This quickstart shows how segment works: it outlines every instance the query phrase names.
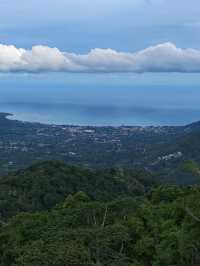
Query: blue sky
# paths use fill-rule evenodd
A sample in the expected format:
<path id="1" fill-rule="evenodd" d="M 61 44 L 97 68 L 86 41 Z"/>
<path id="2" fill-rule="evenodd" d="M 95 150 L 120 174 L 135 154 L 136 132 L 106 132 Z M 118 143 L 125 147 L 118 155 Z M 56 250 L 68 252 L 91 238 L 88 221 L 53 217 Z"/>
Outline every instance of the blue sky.
<path id="1" fill-rule="evenodd" d="M 0 69 L 2 73 L 0 77 L 1 81 L 12 78 L 17 83 L 29 79 L 33 79 L 21 72 L 34 72 L 39 80 L 43 71 L 80 72 L 114 72 L 119 77 L 121 72 L 141 73 L 146 72 L 155 72 L 156 78 L 149 75 L 136 78 L 140 82 L 166 82 L 166 75 L 159 74 L 159 72 L 185 72 L 189 73 L 200 72 L 200 0 L 92 0 L 45 0 L 41 1 L 35 0 L 17 0 L 13 1 L 7 0 L 0 0 L 0 43 L 4 46 L 0 50 Z M 85 78 L 78 76 L 79 81 L 90 80 L 94 83 L 96 79 L 93 74 L 89 75 L 84 74 Z M 63 74 L 56 76 L 64 82 L 78 78 Z M 198 78 L 191 79 L 191 75 L 187 74 L 184 77 L 184 83 L 193 81 L 197 83 Z M 153 46 L 153 52 L 148 50 L 143 57 L 138 59 L 138 52 L 143 51 Z M 180 75 L 173 75 L 169 82 L 176 82 L 181 83 Z M 51 80 L 51 74 L 46 73 L 44 78 Z M 78 54 L 84 54 L 87 58 L 80 58 Z M 102 79 L 103 83 L 107 78 L 101 76 L 98 82 Z M 8 78 L 6 72 L 12 72 Z M 35 51 L 31 50 L 33 46 L 36 46 Z M 20 76 L 20 79 L 15 79 L 14 76 Z M 21 62 L 21 52 L 23 56 L 23 62 Z M 67 64 L 62 61 L 71 60 Z M 195 50 L 188 52 L 187 48 Z M 57 50 L 50 50 L 55 46 Z M 23 52 L 18 49 L 23 47 Z M 20 59 L 15 56 L 20 54 Z M 17 49 L 11 49 L 10 45 Z M 93 50 L 98 47 L 101 50 Z M 133 64 L 132 60 L 137 62 Z M 181 51 L 181 59 L 179 55 Z M 137 57 L 135 60 L 135 52 Z"/>
<path id="2" fill-rule="evenodd" d="M 30 48 L 34 45 L 41 44 L 56 47 L 62 50 L 85 53 L 93 48 L 110 48 L 122 51 L 133 51 L 140 50 L 154 44 L 166 42 L 173 42 L 178 46 L 184 48 L 199 48 L 200 34 L 200 2 L 196 0 L 97 0 L 45 0 L 41 1 L 35 0 L 17 0 L 13 1 L 7 0 L 0 0 L 0 42 L 6 44 L 13 44 L 19 47 Z"/>

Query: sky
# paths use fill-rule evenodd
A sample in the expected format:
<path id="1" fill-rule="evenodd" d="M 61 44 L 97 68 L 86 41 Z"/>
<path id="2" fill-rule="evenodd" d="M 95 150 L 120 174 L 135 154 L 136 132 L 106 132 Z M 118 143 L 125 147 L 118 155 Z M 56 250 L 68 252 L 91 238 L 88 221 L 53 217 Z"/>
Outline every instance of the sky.
<path id="1" fill-rule="evenodd" d="M 56 47 L 61 50 L 77 53 L 86 53 L 95 48 L 109 48 L 125 52 L 131 52 L 144 49 L 152 45 L 168 42 L 172 42 L 177 46 L 183 48 L 194 48 L 199 49 L 200 32 L 200 4 L 199 0 L 114 0 L 45 0 L 41 1 L 35 0 L 17 0 L 13 1 L 9 0 L 0 0 L 0 43 L 25 48 L 30 48 L 35 45 L 46 45 L 52 47 Z"/>
<path id="2" fill-rule="evenodd" d="M 184 75 L 183 83 L 191 82 L 191 75 L 200 73 L 200 0 L 92 0 L 45 0 L 41 1 L 35 0 L 17 0 L 13 1 L 7 0 L 0 0 L 0 84 L 7 79 L 17 83 L 28 80 L 32 81 L 33 77 L 40 80 L 45 76 L 45 80 L 51 80 L 52 72 L 58 73 L 57 78 L 64 82 L 78 79 L 82 82 L 96 81 L 96 74 L 103 74 L 101 79 L 105 82 L 107 78 L 106 75 L 117 75 L 119 80 L 126 73 L 138 76 L 137 81 L 141 79 L 143 83 L 158 81 L 166 82 L 166 72 L 169 76 L 170 82 L 181 83 L 180 73 Z M 172 78 L 172 73 L 177 73 L 177 80 L 174 74 Z M 152 75 L 144 75 L 140 78 L 146 72 Z M 195 82 L 200 79 L 196 77 Z"/>

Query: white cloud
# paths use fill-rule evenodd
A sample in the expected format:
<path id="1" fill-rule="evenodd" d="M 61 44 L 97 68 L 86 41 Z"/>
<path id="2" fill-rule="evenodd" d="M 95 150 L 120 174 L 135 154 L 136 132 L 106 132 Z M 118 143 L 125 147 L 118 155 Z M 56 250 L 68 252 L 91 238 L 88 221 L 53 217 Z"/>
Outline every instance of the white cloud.
<path id="1" fill-rule="evenodd" d="M 182 72 L 191 73 L 200 72 L 200 50 L 190 49 L 185 49 L 177 48 L 173 43 L 162 43 L 134 53 L 117 52 L 117 51 L 110 49 L 98 49 L 100 48 L 93 49 L 87 54 L 77 54 L 65 52 L 62 52 L 56 48 L 52 48 L 45 46 L 35 46 L 30 50 L 19 48 L 19 49 L 11 45 L 11 46 L 0 44 L 0 72 L 37 72 L 50 71 L 54 72 L 58 71 L 69 72 L 96 72 L 94 73 L 105 72 L 111 73 L 118 72 L 131 72 L 135 73 L 152 72 Z"/>

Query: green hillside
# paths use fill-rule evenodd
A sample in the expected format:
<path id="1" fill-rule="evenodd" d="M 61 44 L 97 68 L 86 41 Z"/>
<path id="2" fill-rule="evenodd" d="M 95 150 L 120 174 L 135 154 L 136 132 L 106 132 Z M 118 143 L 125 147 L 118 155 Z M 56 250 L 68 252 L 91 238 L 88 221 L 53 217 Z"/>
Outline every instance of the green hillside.
<path id="1" fill-rule="evenodd" d="M 2 218 L 10 217 L 21 211 L 35 211 L 49 209 L 69 195 L 83 190 L 91 199 L 100 200 L 110 200 L 118 197 L 127 196 L 136 196 L 143 195 L 148 188 L 153 182 L 153 180 L 151 176 L 145 172 L 138 172 L 119 169 L 97 170 L 91 170 L 75 166 L 70 166 L 58 161 L 50 161 L 48 162 L 40 163 L 26 169 L 17 172 L 11 175 L 0 178 L 0 213 Z"/>
<path id="2" fill-rule="evenodd" d="M 121 169 L 91 170 L 73 166 L 69 166 L 57 161 L 53 161 L 38 164 L 9 176 L 0 179 L 0 209 L 1 213 L 0 232 L 0 265 L 5 266 L 51 266 L 89 265 L 108 266 L 112 265 L 121 266 L 200 266 L 200 210 L 199 206 L 200 198 L 200 186 L 182 187 L 167 185 L 159 185 L 153 182 L 151 176 L 144 172 L 125 171 Z M 190 161 L 185 163 L 185 171 L 190 172 L 199 169 L 196 163 Z"/>

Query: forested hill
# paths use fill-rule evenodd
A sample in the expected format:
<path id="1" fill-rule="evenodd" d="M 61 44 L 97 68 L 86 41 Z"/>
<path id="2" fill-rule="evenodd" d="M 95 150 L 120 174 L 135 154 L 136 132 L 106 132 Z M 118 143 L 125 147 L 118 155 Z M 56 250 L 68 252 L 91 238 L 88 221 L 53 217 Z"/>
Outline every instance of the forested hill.
<path id="1" fill-rule="evenodd" d="M 145 194 L 154 183 L 152 176 L 145 172 L 141 171 L 135 171 L 119 169 L 95 170 L 91 170 L 75 166 L 70 166 L 58 161 L 48 161 L 50 162 L 39 163 L 28 168 L 0 178 L 0 216 L 3 220 L 23 211 L 30 212 L 48 209 L 65 199 L 68 195 L 83 191 L 93 200 L 100 200 L 107 201 L 109 200 L 127 196 L 140 196 Z"/>
<path id="2" fill-rule="evenodd" d="M 200 210 L 199 206 L 200 198 L 200 187 L 196 186 L 190 187 L 182 187 L 166 185 L 160 186 L 151 182 L 151 178 L 146 173 L 125 171 L 121 169 L 99 170 L 90 170 L 64 164 L 59 162 L 47 162 L 36 165 L 12 175 L 0 179 L 0 209 L 1 213 L 0 226 L 0 266 L 72 266 L 76 265 L 87 266 L 173 266 L 200 266 Z M 200 169 L 198 165 L 191 162 L 185 165 L 185 170 L 199 175 Z"/>

